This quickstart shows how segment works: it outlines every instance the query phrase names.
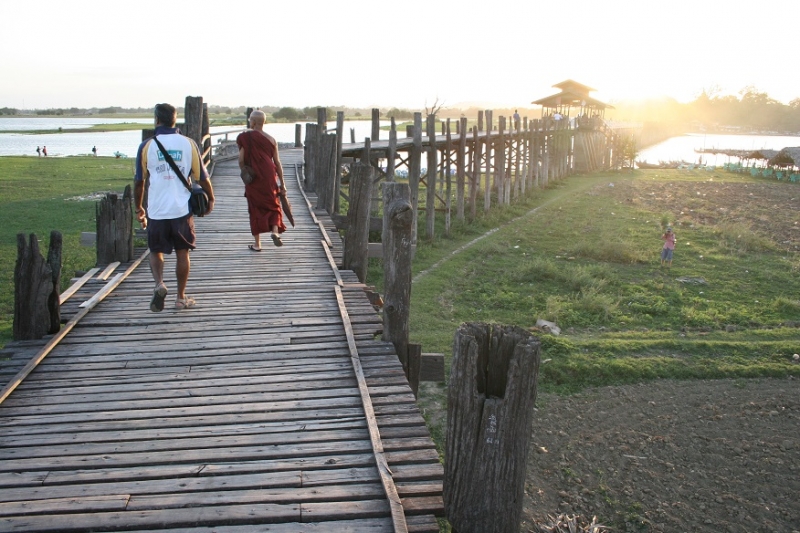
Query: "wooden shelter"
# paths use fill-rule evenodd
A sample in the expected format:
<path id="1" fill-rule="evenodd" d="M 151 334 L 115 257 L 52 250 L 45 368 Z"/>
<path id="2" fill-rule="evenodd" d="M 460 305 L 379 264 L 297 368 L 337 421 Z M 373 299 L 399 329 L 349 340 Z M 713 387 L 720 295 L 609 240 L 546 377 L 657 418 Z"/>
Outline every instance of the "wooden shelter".
<path id="1" fill-rule="evenodd" d="M 558 113 L 566 117 L 574 116 L 572 110 L 577 110 L 576 116 L 589 117 L 597 116 L 602 118 L 606 108 L 614 107 L 590 96 L 589 93 L 597 90 L 572 80 L 566 80 L 553 86 L 561 90 L 559 93 L 531 102 L 542 107 L 542 117 Z"/>

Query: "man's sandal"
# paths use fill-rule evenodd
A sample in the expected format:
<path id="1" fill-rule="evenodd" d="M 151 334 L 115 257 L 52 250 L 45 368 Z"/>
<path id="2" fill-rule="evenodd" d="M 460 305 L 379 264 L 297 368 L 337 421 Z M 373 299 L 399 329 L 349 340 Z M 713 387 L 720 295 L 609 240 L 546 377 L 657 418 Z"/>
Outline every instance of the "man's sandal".
<path id="1" fill-rule="evenodd" d="M 279 247 L 283 245 L 282 241 L 279 235 L 273 233 L 271 236 L 273 242 L 276 247 Z"/>
<path id="2" fill-rule="evenodd" d="M 195 306 L 196 302 L 192 297 L 187 296 L 186 298 L 182 299 L 177 299 L 175 303 L 175 308 L 179 310 L 182 309 L 187 309 Z"/>
<path id="3" fill-rule="evenodd" d="M 159 312 L 163 310 L 164 306 L 164 302 L 168 291 L 167 287 L 163 283 L 162 285 L 157 286 L 155 290 L 150 304 L 150 308 L 151 312 Z"/>

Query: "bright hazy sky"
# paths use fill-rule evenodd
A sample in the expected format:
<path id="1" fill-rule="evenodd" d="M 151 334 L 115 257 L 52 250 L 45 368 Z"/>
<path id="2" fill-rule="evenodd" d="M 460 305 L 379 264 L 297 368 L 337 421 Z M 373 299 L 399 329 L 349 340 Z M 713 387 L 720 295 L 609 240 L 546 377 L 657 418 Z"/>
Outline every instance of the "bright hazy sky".
<path id="1" fill-rule="evenodd" d="M 800 18 L 800 0 L 720 0 L 574 0 L 570 2 L 539 0 L 337 0 L 156 0 L 42 0 L 35 2 L 0 0 L 0 107 L 33 108 L 114 106 L 147 108 L 162 100 L 182 106 L 186 95 L 201 96 L 211 105 L 396 107 L 421 109 L 437 100 L 447 106 L 526 107 L 531 101 L 555 93 L 552 85 L 569 78 L 598 89 L 594 96 L 606 101 L 669 96 L 689 102 L 705 88 L 731 95 L 750 85 L 784 103 L 800 96 L 800 83 L 796 83 L 796 23 Z"/>

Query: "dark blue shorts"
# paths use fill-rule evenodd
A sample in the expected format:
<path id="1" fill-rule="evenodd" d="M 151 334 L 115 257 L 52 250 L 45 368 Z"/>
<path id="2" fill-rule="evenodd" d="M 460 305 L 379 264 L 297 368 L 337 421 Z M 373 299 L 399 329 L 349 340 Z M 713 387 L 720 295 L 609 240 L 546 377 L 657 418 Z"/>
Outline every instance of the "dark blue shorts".
<path id="1" fill-rule="evenodd" d="M 160 253 L 171 254 L 173 250 L 191 250 L 195 249 L 195 239 L 196 239 L 193 216 L 189 214 L 183 217 L 175 219 L 158 220 L 148 219 L 147 233 L 148 237 L 148 248 L 153 253 Z"/>
<path id="2" fill-rule="evenodd" d="M 672 260 L 673 256 L 673 249 L 662 248 L 661 259 L 664 260 Z"/>

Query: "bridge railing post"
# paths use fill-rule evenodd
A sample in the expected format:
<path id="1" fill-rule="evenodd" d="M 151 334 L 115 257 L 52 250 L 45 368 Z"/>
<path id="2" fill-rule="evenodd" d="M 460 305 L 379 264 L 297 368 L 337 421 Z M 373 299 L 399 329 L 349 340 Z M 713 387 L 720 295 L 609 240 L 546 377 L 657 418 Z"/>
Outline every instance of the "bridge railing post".
<path id="1" fill-rule="evenodd" d="M 366 160 L 352 166 L 350 178 L 350 202 L 347 217 L 347 228 L 345 236 L 343 256 L 343 268 L 354 271 L 363 284 L 366 280 L 366 275 L 368 267 L 369 230 L 370 224 L 372 187 L 375 173 L 375 169 Z"/>
<path id="2" fill-rule="evenodd" d="M 410 189 L 407 184 L 395 182 L 384 182 L 383 187 L 384 214 L 382 235 L 384 282 L 385 290 L 383 310 L 384 325 L 383 340 L 392 342 L 409 381 L 418 380 L 418 376 L 412 376 L 411 371 L 415 365 L 417 374 L 419 370 L 419 364 L 410 365 L 408 357 L 410 304 L 411 300 L 411 268 L 412 248 L 411 244 L 413 216 L 413 211 L 410 199 Z"/>

